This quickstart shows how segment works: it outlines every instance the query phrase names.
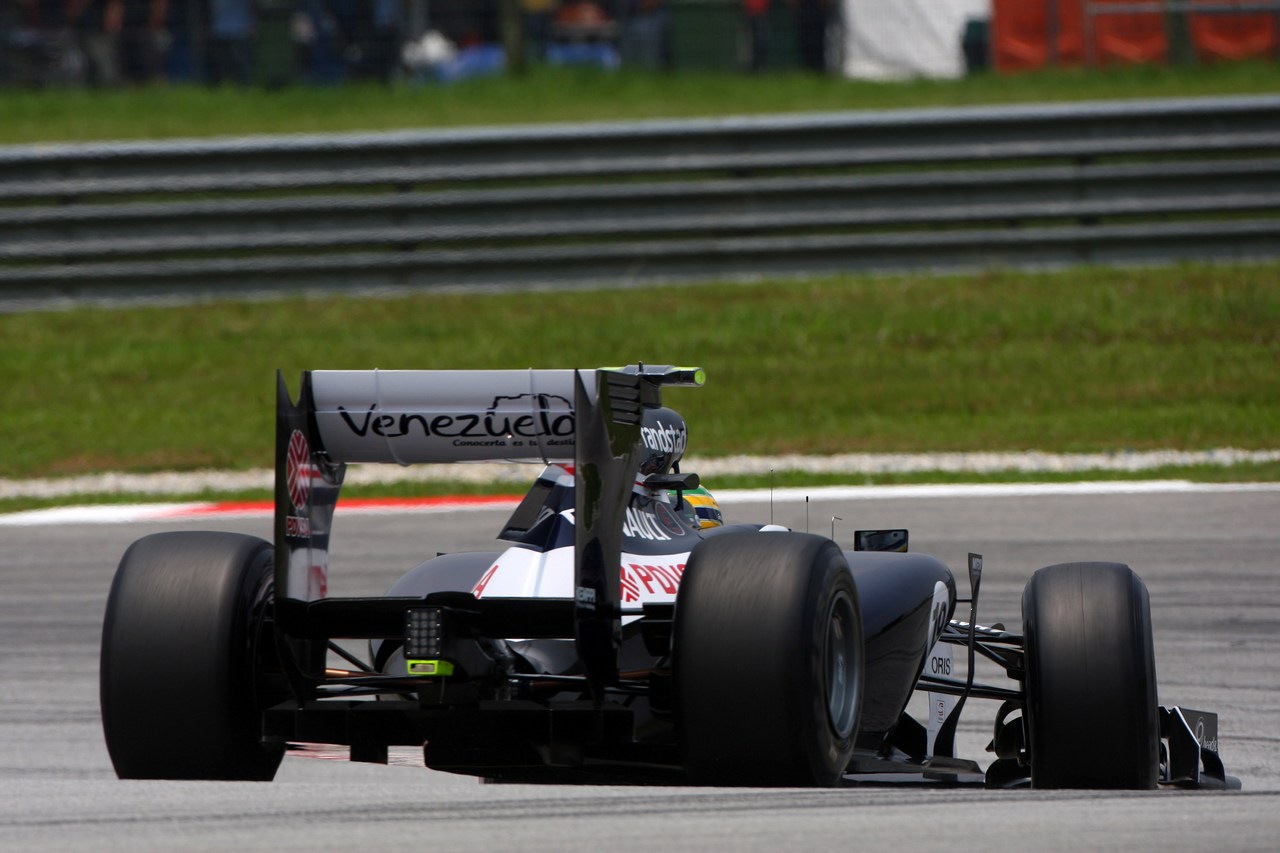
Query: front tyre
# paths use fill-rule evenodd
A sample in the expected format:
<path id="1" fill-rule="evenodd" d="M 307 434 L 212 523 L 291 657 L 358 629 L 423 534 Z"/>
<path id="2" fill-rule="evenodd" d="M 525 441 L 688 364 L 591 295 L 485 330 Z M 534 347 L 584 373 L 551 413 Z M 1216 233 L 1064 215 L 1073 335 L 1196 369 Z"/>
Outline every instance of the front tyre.
<path id="1" fill-rule="evenodd" d="M 706 540 L 692 552 L 678 595 L 673 636 L 674 699 L 683 761 L 690 780 L 698 785 L 833 786 L 839 781 L 852 755 L 861 707 L 863 676 L 863 632 L 856 588 L 843 554 L 833 541 L 806 533 L 727 533 Z"/>
<path id="2" fill-rule="evenodd" d="M 1071 563 L 1047 567 L 1035 573 L 1025 588 L 1022 605 L 1026 648 L 1026 716 L 1032 786 L 1036 788 L 1153 789 L 1157 783 L 1159 738 L 1157 697 L 1149 598 L 1145 585 L 1128 566 L 1114 563 Z"/>
<path id="3" fill-rule="evenodd" d="M 262 684 L 259 675 L 259 638 L 272 590 L 273 547 L 264 540 L 239 534 L 215 532 L 177 532 L 152 535 L 136 541 L 123 556 L 113 582 L 105 614 L 100 669 L 100 698 L 104 732 L 110 756 L 119 778 L 272 780 L 283 755 L 283 744 L 261 743 Z"/>

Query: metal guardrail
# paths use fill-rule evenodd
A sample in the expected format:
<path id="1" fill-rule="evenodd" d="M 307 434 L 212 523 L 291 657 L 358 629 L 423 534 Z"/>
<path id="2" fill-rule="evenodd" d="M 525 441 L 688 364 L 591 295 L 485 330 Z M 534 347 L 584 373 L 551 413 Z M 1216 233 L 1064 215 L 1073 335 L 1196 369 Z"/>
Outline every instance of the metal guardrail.
<path id="1" fill-rule="evenodd" d="M 552 284 L 610 284 L 871 270 L 942 269 L 1280 256 L 1280 96 L 1257 97 L 778 116 L 771 117 L 141 143 L 0 147 L 0 311 L 47 302 L 152 295 L 196 298 L 259 291 Z"/>

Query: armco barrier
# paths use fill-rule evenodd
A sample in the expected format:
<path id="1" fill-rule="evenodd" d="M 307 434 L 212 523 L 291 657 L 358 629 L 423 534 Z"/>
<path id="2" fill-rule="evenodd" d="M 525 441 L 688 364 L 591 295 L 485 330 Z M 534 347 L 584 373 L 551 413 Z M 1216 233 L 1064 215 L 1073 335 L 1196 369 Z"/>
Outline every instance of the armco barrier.
<path id="1" fill-rule="evenodd" d="M 0 148 L 0 306 L 11 311 L 64 299 L 203 298 L 263 291 L 343 290 L 549 284 L 613 284 L 862 270 L 945 269 L 1278 256 L 1280 247 L 1280 97 L 1260 97 L 829 114 L 467 130 Z"/>

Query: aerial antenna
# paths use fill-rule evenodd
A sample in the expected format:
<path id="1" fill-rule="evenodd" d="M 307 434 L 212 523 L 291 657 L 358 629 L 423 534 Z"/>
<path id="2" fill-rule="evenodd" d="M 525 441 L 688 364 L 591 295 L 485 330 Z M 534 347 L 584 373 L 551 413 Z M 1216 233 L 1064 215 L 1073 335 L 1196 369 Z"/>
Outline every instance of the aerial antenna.
<path id="1" fill-rule="evenodd" d="M 806 520 L 806 524 L 805 531 L 807 534 L 810 530 L 810 525 L 809 510 L 810 498 L 807 494 L 805 498 Z"/>
<path id="2" fill-rule="evenodd" d="M 774 488 L 774 468 L 771 467 L 769 473 L 770 525 L 774 525 L 774 500 L 773 496 Z"/>

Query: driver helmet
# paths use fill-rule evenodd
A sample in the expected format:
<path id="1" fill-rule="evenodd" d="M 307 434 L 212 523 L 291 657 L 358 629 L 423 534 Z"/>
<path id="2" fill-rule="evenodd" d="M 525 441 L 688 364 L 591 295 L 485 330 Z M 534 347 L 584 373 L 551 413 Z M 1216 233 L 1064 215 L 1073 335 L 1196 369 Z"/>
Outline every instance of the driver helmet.
<path id="1" fill-rule="evenodd" d="M 673 491 L 671 495 L 673 502 L 679 505 L 679 513 L 689 525 L 696 529 L 705 529 L 723 526 L 722 513 L 716 501 L 709 491 L 702 487 L 694 489 L 682 491 L 682 497 Z"/>

